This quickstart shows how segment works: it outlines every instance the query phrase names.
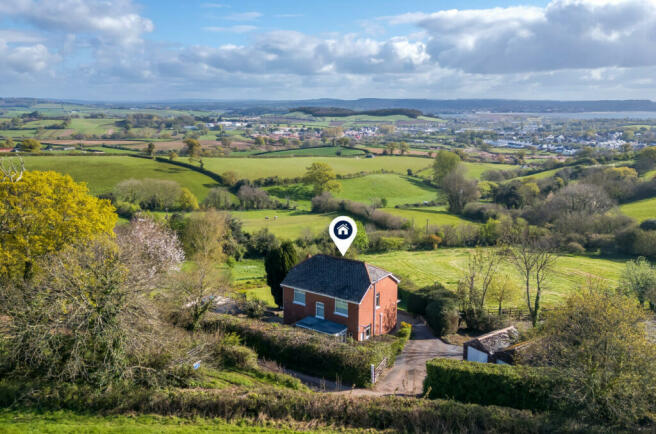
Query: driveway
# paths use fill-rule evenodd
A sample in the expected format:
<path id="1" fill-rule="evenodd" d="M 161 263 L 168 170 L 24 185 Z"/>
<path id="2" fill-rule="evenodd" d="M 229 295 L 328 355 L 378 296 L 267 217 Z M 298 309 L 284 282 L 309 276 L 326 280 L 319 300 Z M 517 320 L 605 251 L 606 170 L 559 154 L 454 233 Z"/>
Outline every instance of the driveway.
<path id="1" fill-rule="evenodd" d="M 393 367 L 385 371 L 374 387 L 374 391 L 383 394 L 392 394 L 414 396 L 423 394 L 423 382 L 426 375 L 426 362 L 437 357 L 445 358 L 462 359 L 462 347 L 448 344 L 437 338 L 433 334 L 421 318 L 415 319 L 403 312 L 399 312 L 399 321 L 405 321 L 411 323 L 413 327 L 411 339 L 407 343 L 403 351 L 397 358 Z"/>

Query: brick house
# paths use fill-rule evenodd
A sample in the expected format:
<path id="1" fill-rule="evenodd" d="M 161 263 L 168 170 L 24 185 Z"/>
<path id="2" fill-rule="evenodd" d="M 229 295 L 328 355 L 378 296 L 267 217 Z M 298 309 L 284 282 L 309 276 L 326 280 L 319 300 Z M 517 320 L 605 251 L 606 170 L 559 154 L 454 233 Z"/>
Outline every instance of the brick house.
<path id="1" fill-rule="evenodd" d="M 396 327 L 397 318 L 398 285 L 399 279 L 389 272 L 361 261 L 319 254 L 308 258 L 291 269 L 281 284 L 283 296 L 284 323 L 290 324 L 343 338 L 350 337 L 360 341 L 374 336 L 388 333 Z"/>

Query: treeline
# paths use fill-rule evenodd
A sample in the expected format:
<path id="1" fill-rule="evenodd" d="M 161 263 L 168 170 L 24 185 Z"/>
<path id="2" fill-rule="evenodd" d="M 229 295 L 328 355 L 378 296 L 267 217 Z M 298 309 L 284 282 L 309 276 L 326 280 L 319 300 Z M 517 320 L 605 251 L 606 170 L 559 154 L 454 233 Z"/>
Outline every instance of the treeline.
<path id="1" fill-rule="evenodd" d="M 365 110 L 357 111 L 343 108 L 331 107 L 299 107 L 290 109 L 290 112 L 300 112 L 312 115 L 318 117 L 342 117 L 362 115 L 379 116 L 385 116 L 404 115 L 412 118 L 416 118 L 423 115 L 421 111 L 412 109 L 396 108 L 369 110 Z"/>

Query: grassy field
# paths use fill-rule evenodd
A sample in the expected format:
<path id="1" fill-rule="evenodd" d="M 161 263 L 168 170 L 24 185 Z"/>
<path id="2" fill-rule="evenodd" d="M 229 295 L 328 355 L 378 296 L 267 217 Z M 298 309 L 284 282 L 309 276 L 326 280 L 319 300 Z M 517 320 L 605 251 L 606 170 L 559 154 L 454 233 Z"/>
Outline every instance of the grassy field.
<path id="1" fill-rule="evenodd" d="M 294 239 L 300 237 L 304 232 L 309 231 L 314 234 L 327 229 L 329 222 L 338 214 L 311 214 L 305 211 L 289 210 L 256 210 L 254 211 L 235 211 L 230 213 L 243 221 L 243 227 L 246 232 L 255 232 L 265 227 L 278 237 L 285 239 Z"/>
<path id="2" fill-rule="evenodd" d="M 392 207 L 398 204 L 415 203 L 434 200 L 437 196 L 437 190 L 412 177 L 392 174 L 375 174 L 363 177 L 341 180 L 342 188 L 341 192 L 334 195 L 337 197 L 367 203 L 376 198 L 386 198 L 388 201 L 388 206 Z"/>
<path id="3" fill-rule="evenodd" d="M 409 252 L 394 252 L 390 253 L 361 255 L 360 259 L 407 277 L 421 286 L 431 284 L 437 281 L 454 290 L 465 266 L 470 249 L 462 248 L 452 248 L 433 251 Z M 624 260 L 613 260 L 570 255 L 559 257 L 552 277 L 547 284 L 547 289 L 544 294 L 543 301 L 544 306 L 551 306 L 559 304 L 565 296 L 586 283 L 590 279 L 600 278 L 609 285 L 616 286 L 624 266 Z M 506 266 L 503 270 L 513 276 L 519 285 L 520 279 L 511 268 Z M 519 298 L 514 304 L 523 308 L 523 299 Z"/>
<path id="4" fill-rule="evenodd" d="M 421 158 L 413 157 L 390 156 L 372 158 L 316 157 L 264 158 L 203 158 L 205 168 L 219 174 L 229 171 L 236 172 L 239 178 L 254 179 L 275 176 L 286 178 L 299 177 L 304 175 L 306 168 L 314 162 L 324 162 L 330 165 L 337 174 L 350 174 L 365 171 L 374 171 L 383 169 L 405 174 L 409 168 L 414 171 L 422 169 L 430 165 L 432 160 Z"/>
<path id="5" fill-rule="evenodd" d="M 427 219 L 430 225 L 449 225 L 470 224 L 478 224 L 464 219 L 447 211 L 446 206 L 438 206 L 434 207 L 428 207 L 406 208 L 399 209 L 397 208 L 386 208 L 382 211 L 405 218 L 415 225 L 415 227 L 420 228 L 425 227 Z"/>
<path id="6" fill-rule="evenodd" d="M 480 179 L 483 172 L 490 170 L 507 170 L 519 167 L 515 165 L 506 164 L 486 163 L 465 162 L 461 164 L 463 164 L 466 170 L 467 176 L 471 178 Z M 422 176 L 428 176 L 432 174 L 432 159 L 427 161 L 431 164 L 426 165 L 424 169 L 419 172 Z"/>
<path id="7" fill-rule="evenodd" d="M 9 434 L 32 433 L 130 433 L 138 434 L 159 433 L 221 432 L 226 433 L 282 433 L 302 432 L 290 429 L 261 426 L 247 420 L 228 422 L 223 419 L 199 418 L 182 418 L 174 416 L 144 415 L 120 415 L 102 416 L 76 413 L 68 411 L 43 412 L 19 411 L 0 411 L 0 432 Z"/>
<path id="8" fill-rule="evenodd" d="M 25 165 L 28 170 L 52 170 L 71 175 L 75 181 L 86 182 L 92 194 L 98 194 L 111 191 L 116 184 L 125 179 L 134 178 L 138 179 L 149 178 L 172 180 L 189 189 L 202 201 L 211 187 L 218 186 L 211 178 L 197 172 L 181 167 L 146 159 L 123 156 L 30 156 L 24 157 Z"/>
<path id="9" fill-rule="evenodd" d="M 362 254 L 357 258 L 395 273 L 404 278 L 409 278 L 421 287 L 438 281 L 454 291 L 466 264 L 467 257 L 471 249 L 463 248 L 451 248 L 432 251 L 402 251 L 378 254 Z M 618 260 L 566 255 L 559 257 L 553 274 L 547 285 L 543 298 L 543 303 L 546 307 L 557 305 L 562 302 L 563 298 L 592 279 L 601 279 L 610 286 L 616 287 L 626 260 Z M 233 269 L 233 277 L 242 276 L 242 280 L 265 279 L 263 261 L 238 261 Z M 516 299 L 509 306 L 524 307 L 526 303 L 519 292 Z M 501 271 L 510 275 L 520 284 L 519 278 L 510 267 L 504 266 Z M 251 291 L 255 295 L 268 296 L 263 288 L 258 291 Z"/>
<path id="10" fill-rule="evenodd" d="M 620 208 L 621 212 L 639 221 L 642 221 L 651 218 L 656 218 L 656 198 L 649 198 L 651 199 L 646 199 L 621 205 Z"/>
<path id="11" fill-rule="evenodd" d="M 553 169 L 540 172 L 530 175 L 523 176 L 519 177 L 513 179 L 521 180 L 530 178 L 537 179 L 541 179 L 545 178 L 550 177 L 556 174 L 562 168 L 555 168 L 557 169 Z"/>
<path id="12" fill-rule="evenodd" d="M 273 151 L 260 154 L 256 156 L 266 157 L 289 156 L 320 156 L 322 157 L 329 156 L 333 157 L 338 156 L 338 152 L 343 156 L 364 155 L 364 151 L 359 149 L 347 148 L 336 146 L 338 147 L 325 147 L 305 148 L 291 149 L 279 151 Z"/>

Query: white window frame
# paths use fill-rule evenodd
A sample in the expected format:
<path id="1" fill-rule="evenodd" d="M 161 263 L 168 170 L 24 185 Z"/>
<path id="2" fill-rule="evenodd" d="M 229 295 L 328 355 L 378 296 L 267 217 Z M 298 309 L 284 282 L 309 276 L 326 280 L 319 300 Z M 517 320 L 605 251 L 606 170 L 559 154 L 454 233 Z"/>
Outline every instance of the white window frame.
<path id="1" fill-rule="evenodd" d="M 371 325 L 368 325 L 364 327 L 362 333 L 362 340 L 367 340 L 371 338 Z M 367 334 L 367 329 L 369 333 Z"/>
<path id="2" fill-rule="evenodd" d="M 305 306 L 306 294 L 305 290 L 293 289 L 294 293 L 293 294 L 293 304 L 295 304 Z M 297 298 L 297 294 L 302 295 L 302 302 L 298 301 Z"/>
<path id="3" fill-rule="evenodd" d="M 380 304 L 380 292 L 377 292 L 375 296 L 375 305 L 376 309 L 379 309 L 381 307 Z"/>
<path id="4" fill-rule="evenodd" d="M 316 302 L 315 305 L 315 317 L 319 319 L 325 319 L 325 306 L 323 302 Z M 319 316 L 319 305 L 321 305 L 322 316 Z"/>
<path id="5" fill-rule="evenodd" d="M 348 302 L 342 300 L 336 299 L 335 300 L 335 305 L 334 314 L 348 318 Z M 345 307 L 345 312 L 342 312 L 338 311 L 337 306 L 338 303 L 343 303 Z"/>

